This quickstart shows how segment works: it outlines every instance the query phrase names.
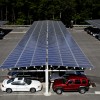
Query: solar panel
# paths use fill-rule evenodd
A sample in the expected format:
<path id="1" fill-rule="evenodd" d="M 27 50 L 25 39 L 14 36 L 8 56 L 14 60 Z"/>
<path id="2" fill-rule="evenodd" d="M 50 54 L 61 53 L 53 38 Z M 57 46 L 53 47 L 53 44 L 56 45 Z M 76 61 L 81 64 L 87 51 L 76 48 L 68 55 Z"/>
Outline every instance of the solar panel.
<path id="1" fill-rule="evenodd" d="M 1 68 L 22 67 L 35 66 L 39 66 L 46 65 L 46 61 L 48 64 L 48 65 L 57 66 L 61 66 L 78 67 L 93 67 L 92 65 L 82 51 L 74 40 L 69 32 L 66 28 L 61 21 L 35 21 L 19 43 L 18 44 L 14 50 L 11 53 L 1 66 Z"/>
<path id="2" fill-rule="evenodd" d="M 97 27 L 100 28 L 100 19 L 96 19 L 98 20 L 87 20 L 85 21 L 92 25 Z"/>
<path id="3" fill-rule="evenodd" d="M 54 64 L 58 65 L 67 66 L 86 67 L 92 67 L 89 61 L 83 53 L 72 37 L 69 32 L 68 32 L 66 28 L 61 21 L 52 21 L 54 22 L 49 22 L 50 26 L 49 28 L 52 27 L 52 31 L 49 31 L 49 43 L 50 41 L 48 51 L 49 51 L 48 56 L 48 60 L 49 58 L 48 63 L 50 65 L 56 65 Z M 49 30 L 51 30 L 50 28 Z"/>
<path id="4" fill-rule="evenodd" d="M 20 41 L 16 47 L 11 53 L 5 61 L 1 67 L 5 68 L 14 67 L 25 67 L 34 65 L 32 62 L 34 56 L 38 45 L 38 41 L 40 37 L 39 33 L 40 34 L 41 34 L 41 30 L 43 27 L 43 25 L 40 25 L 44 22 L 36 22 L 38 21 L 34 22 L 32 26 L 31 27 L 24 36 L 22 40 Z M 39 64 L 41 63 L 39 59 L 37 61 L 38 65 Z M 45 55 L 45 52 L 44 51 L 42 55 L 46 56 Z M 45 62 L 46 61 L 42 62 L 44 66 Z M 44 47 L 43 49 L 45 49 Z"/>

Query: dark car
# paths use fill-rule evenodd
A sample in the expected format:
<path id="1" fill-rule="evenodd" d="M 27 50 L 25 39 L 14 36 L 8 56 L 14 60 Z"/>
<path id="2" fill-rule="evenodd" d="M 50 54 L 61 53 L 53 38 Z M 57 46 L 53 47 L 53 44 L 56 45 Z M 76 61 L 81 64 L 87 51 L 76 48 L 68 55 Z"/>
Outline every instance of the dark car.
<path id="1" fill-rule="evenodd" d="M 6 35 L 11 31 L 13 30 L 11 29 L 4 29 L 0 28 L 0 39 L 1 41 L 4 37 Z"/>
<path id="2" fill-rule="evenodd" d="M 85 28 L 84 27 L 84 31 L 85 31 L 89 34 L 93 34 L 91 33 L 93 29 L 94 28 L 90 26 Z"/>
<path id="3" fill-rule="evenodd" d="M 62 92 L 67 91 L 77 91 L 82 94 L 83 94 L 87 91 L 89 90 L 90 82 L 88 78 L 84 75 L 79 75 L 81 76 L 77 75 L 70 75 L 72 76 L 68 76 L 67 78 L 58 79 L 54 80 L 54 82 L 52 86 L 52 87 L 55 93 L 56 92 L 58 94 L 62 94 Z"/>
<path id="4" fill-rule="evenodd" d="M 8 72 L 8 77 L 10 78 L 14 77 L 12 78 L 19 77 L 25 77 L 26 78 L 38 80 L 42 82 L 44 81 L 44 73 L 40 72 L 41 73 L 37 72 L 15 72 L 11 71 L 13 72 Z"/>
<path id="5" fill-rule="evenodd" d="M 100 33 L 100 29 L 98 28 L 93 27 L 89 26 L 90 27 L 84 28 L 84 32 L 85 31 L 89 34 L 93 35 L 94 37 L 98 37 L 98 36 Z"/>

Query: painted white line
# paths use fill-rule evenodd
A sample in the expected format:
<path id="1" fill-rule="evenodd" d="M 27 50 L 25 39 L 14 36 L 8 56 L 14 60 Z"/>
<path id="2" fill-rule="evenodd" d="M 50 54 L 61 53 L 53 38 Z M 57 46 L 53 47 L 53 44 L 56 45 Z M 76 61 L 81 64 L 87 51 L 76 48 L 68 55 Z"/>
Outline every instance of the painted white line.
<path id="1" fill-rule="evenodd" d="M 100 94 L 100 91 L 95 91 L 95 94 Z"/>
<path id="2" fill-rule="evenodd" d="M 33 96 L 38 95 L 45 95 L 41 93 L 42 94 L 25 94 L 27 93 L 23 94 L 14 94 L 10 93 L 12 94 L 1 94 L 0 96 L 17 96 L 15 95 L 21 96 L 25 96 L 26 95 L 28 96 L 35 95 Z"/>
<path id="3" fill-rule="evenodd" d="M 15 38 L 11 37 L 13 38 L 3 38 L 6 39 L 22 39 L 20 38 Z"/>
<path id="4" fill-rule="evenodd" d="M 26 33 L 28 31 L 18 32 L 12 32 L 14 31 L 10 32 L 11 33 Z"/>
<path id="5" fill-rule="evenodd" d="M 39 96 L 44 95 L 45 97 L 44 93 L 36 93 L 32 94 L 28 93 L 30 94 L 26 93 L 22 93 L 18 94 L 20 93 L 15 93 L 7 94 L 3 93 L 5 94 L 0 94 L 0 96 L 17 96 L 15 95 L 22 96 L 26 96 L 24 95 L 29 96 L 33 96 L 31 95 L 35 96 L 39 95 L 37 96 L 41 95 Z M 88 93 L 82 94 L 75 92 L 76 93 L 71 92 L 73 93 L 67 93 L 69 92 L 61 94 L 63 96 L 78 95 L 93 95 L 100 94 L 100 91 L 95 91 L 95 93 Z M 51 96 L 54 95 L 58 95 L 55 93 L 51 93 L 50 97 Z"/>

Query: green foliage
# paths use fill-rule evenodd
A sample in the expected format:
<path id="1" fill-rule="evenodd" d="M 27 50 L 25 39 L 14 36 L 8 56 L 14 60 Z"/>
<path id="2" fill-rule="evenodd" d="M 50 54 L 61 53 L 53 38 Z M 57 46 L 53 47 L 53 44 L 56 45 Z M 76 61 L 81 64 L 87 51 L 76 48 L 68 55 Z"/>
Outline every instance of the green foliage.
<path id="1" fill-rule="evenodd" d="M 68 27 L 70 25 L 70 21 L 73 20 L 75 24 L 83 24 L 85 19 L 93 19 L 100 18 L 100 0 L 0 0 L 0 20 L 5 20 L 5 19 L 9 21 L 10 23 L 15 24 L 32 24 L 33 21 L 38 20 L 59 20 L 63 21 Z"/>

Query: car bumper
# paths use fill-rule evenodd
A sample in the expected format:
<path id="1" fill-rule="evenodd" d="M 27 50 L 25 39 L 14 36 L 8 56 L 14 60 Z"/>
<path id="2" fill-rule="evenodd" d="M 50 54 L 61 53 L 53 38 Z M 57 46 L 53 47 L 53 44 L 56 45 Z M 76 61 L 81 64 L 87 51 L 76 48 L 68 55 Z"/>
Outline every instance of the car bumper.
<path id="1" fill-rule="evenodd" d="M 7 89 L 1 86 L 1 90 L 3 91 L 7 91 L 5 90 Z"/>

